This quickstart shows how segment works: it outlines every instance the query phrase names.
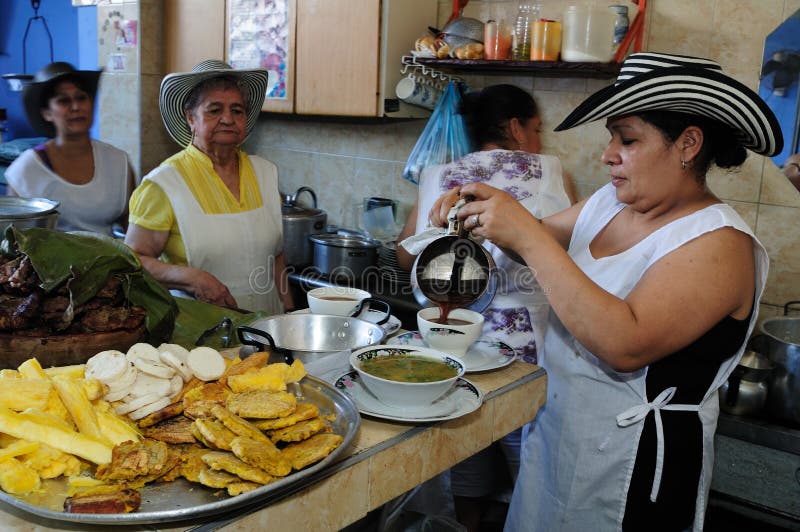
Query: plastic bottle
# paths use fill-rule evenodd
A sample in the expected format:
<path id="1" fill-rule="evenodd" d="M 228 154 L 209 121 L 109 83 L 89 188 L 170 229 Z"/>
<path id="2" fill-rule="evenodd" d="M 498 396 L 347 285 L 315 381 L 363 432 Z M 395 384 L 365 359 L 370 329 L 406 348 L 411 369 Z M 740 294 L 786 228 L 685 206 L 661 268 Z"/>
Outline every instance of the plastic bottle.
<path id="1" fill-rule="evenodd" d="M 531 48 L 531 26 L 532 22 L 538 19 L 539 9 L 538 5 L 532 3 L 524 2 L 519 5 L 518 13 L 515 20 L 512 52 L 511 56 L 512 60 L 525 61 L 530 60 Z"/>
<path id="2" fill-rule="evenodd" d="M 623 5 L 610 5 L 609 8 L 615 15 L 613 46 L 614 53 L 616 53 L 629 28 L 628 7 Z"/>

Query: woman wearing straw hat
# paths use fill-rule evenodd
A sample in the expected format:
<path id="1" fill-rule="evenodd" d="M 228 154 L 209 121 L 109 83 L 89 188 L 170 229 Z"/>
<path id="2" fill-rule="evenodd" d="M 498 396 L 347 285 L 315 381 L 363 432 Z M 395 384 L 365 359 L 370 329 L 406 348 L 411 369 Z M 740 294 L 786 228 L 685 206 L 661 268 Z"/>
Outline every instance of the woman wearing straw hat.
<path id="1" fill-rule="evenodd" d="M 133 184 L 133 172 L 126 153 L 106 143 L 90 139 L 90 130 L 94 118 L 93 107 L 101 72 L 77 70 L 67 62 L 54 62 L 43 67 L 34 77 L 34 81 L 23 88 L 23 102 L 28 122 L 36 132 L 50 138 L 46 142 L 22 153 L 7 169 L 5 175 L 9 185 L 6 194 L 27 197 L 44 197 L 59 202 L 57 228 L 61 230 L 83 230 L 111 235 L 114 222 L 127 225 L 127 207 Z"/>
<path id="2" fill-rule="evenodd" d="M 221 61 L 207 60 L 196 65 L 191 72 L 171 74 L 162 80 L 159 103 L 163 121 L 172 138 L 185 148 L 147 175 L 132 196 L 130 204 L 130 225 L 125 242 L 140 255 L 144 267 L 165 286 L 210 304 L 273 313 L 283 313 L 282 305 L 293 307 L 287 284 L 279 281 L 284 273 L 282 249 L 282 226 L 276 166 L 260 157 L 246 155 L 239 147 L 253 129 L 261 109 L 267 86 L 267 73 L 264 69 L 236 70 Z"/>
<path id="3" fill-rule="evenodd" d="M 522 256 L 546 293 L 552 309 L 540 363 L 548 372 L 547 400 L 523 446 L 521 468 L 506 523 L 506 530 L 537 530 L 702 529 L 713 463 L 713 436 L 719 411 L 717 391 L 739 361 L 754 324 L 768 269 L 767 254 L 744 221 L 706 187 L 705 175 L 711 163 L 724 168 L 739 166 L 746 158 L 745 148 L 768 157 L 781 151 L 783 142 L 775 116 L 753 91 L 725 74 L 715 62 L 704 59 L 653 53 L 636 53 L 626 58 L 616 83 L 591 96 L 566 118 L 557 131 L 604 118 L 611 138 L 602 155 L 612 181 L 589 198 L 556 215 L 538 220 L 506 193 L 482 184 L 467 184 L 460 192 L 478 198 L 458 211 L 468 230 Z M 443 198 L 430 214 L 439 218 L 453 198 Z"/>

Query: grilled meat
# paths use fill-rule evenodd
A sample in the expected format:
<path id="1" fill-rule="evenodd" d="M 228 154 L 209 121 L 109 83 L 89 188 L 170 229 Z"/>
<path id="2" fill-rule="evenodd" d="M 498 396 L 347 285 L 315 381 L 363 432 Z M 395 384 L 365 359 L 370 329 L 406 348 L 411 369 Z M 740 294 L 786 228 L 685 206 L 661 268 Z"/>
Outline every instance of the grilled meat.
<path id="1" fill-rule="evenodd" d="M 93 493 L 79 494 L 65 499 L 64 504 L 64 511 L 68 513 L 85 513 L 102 514 L 125 513 L 134 512 L 140 507 L 141 501 L 141 494 L 136 490 L 120 487 L 114 491 L 105 493 Z"/>
<path id="2" fill-rule="evenodd" d="M 146 317 L 146 312 L 144 308 L 136 306 L 126 307 L 115 307 L 106 306 L 86 312 L 80 319 L 81 324 L 87 332 L 104 332 L 122 329 L 130 330 L 135 329 L 143 324 Z"/>
<path id="3" fill-rule="evenodd" d="M 35 322 L 41 306 L 41 294 L 37 291 L 22 297 L 11 297 L 4 300 L 0 306 L 0 330 L 11 330 L 24 329 L 32 326 Z"/>

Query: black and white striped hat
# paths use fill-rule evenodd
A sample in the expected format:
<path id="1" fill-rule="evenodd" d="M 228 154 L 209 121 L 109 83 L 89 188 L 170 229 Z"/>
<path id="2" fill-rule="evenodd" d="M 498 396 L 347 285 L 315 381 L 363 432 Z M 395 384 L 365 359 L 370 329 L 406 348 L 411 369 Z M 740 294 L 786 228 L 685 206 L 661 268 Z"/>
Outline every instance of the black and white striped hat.
<path id="1" fill-rule="evenodd" d="M 603 118 L 630 115 L 645 111 L 662 110 L 704 116 L 718 121 L 732 128 L 744 146 L 756 153 L 771 156 L 781 152 L 783 147 L 783 139 L 779 124 L 772 111 L 756 93 L 743 84 L 723 73 L 720 65 L 711 60 L 693 57 L 647 52 L 633 53 L 625 59 L 615 84 L 600 90 L 581 103 L 554 131 L 560 131 Z"/>
<path id="2" fill-rule="evenodd" d="M 263 69 L 233 69 L 230 65 L 218 60 L 206 60 L 197 64 L 190 72 L 169 74 L 163 79 L 160 87 L 159 104 L 162 119 L 167 130 L 173 139 L 182 146 L 187 147 L 192 142 L 192 133 L 185 118 L 183 106 L 189 93 L 200 83 L 208 79 L 220 76 L 232 76 L 239 78 L 247 108 L 247 119 L 246 130 L 248 137 L 254 126 L 262 107 L 266 93 L 268 77 L 267 71 Z"/>

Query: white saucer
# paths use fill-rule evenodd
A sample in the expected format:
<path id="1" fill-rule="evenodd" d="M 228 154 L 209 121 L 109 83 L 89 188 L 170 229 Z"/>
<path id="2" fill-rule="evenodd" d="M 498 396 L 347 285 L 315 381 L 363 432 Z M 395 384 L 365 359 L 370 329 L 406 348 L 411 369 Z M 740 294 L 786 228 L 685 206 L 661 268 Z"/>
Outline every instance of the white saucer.
<path id="1" fill-rule="evenodd" d="M 476 410 L 481 406 L 483 399 L 483 394 L 474 384 L 464 378 L 458 378 L 451 389 L 444 395 L 430 405 L 423 407 L 406 408 L 390 406 L 381 402 L 365 387 L 356 370 L 352 370 L 338 377 L 334 383 L 335 388 L 349 396 L 362 414 L 384 419 L 409 423 L 432 422 L 457 418 Z"/>
<path id="2" fill-rule="evenodd" d="M 480 372 L 498 369 L 510 365 L 517 357 L 515 350 L 509 345 L 494 338 L 483 336 L 470 346 L 465 355 L 457 355 L 466 365 L 466 372 Z M 397 336 L 390 340 L 392 344 L 419 346 L 427 346 L 421 335 L 418 331 L 410 331 Z"/>
<path id="3" fill-rule="evenodd" d="M 381 325 L 385 333 L 385 337 L 384 340 L 399 330 L 401 326 L 401 322 L 395 315 L 390 315 L 389 320 Z M 377 323 L 386 314 L 382 310 L 369 308 L 367 314 L 360 318 L 373 323 Z M 293 314 L 305 314 L 310 313 L 310 308 L 301 309 L 291 312 Z"/>

